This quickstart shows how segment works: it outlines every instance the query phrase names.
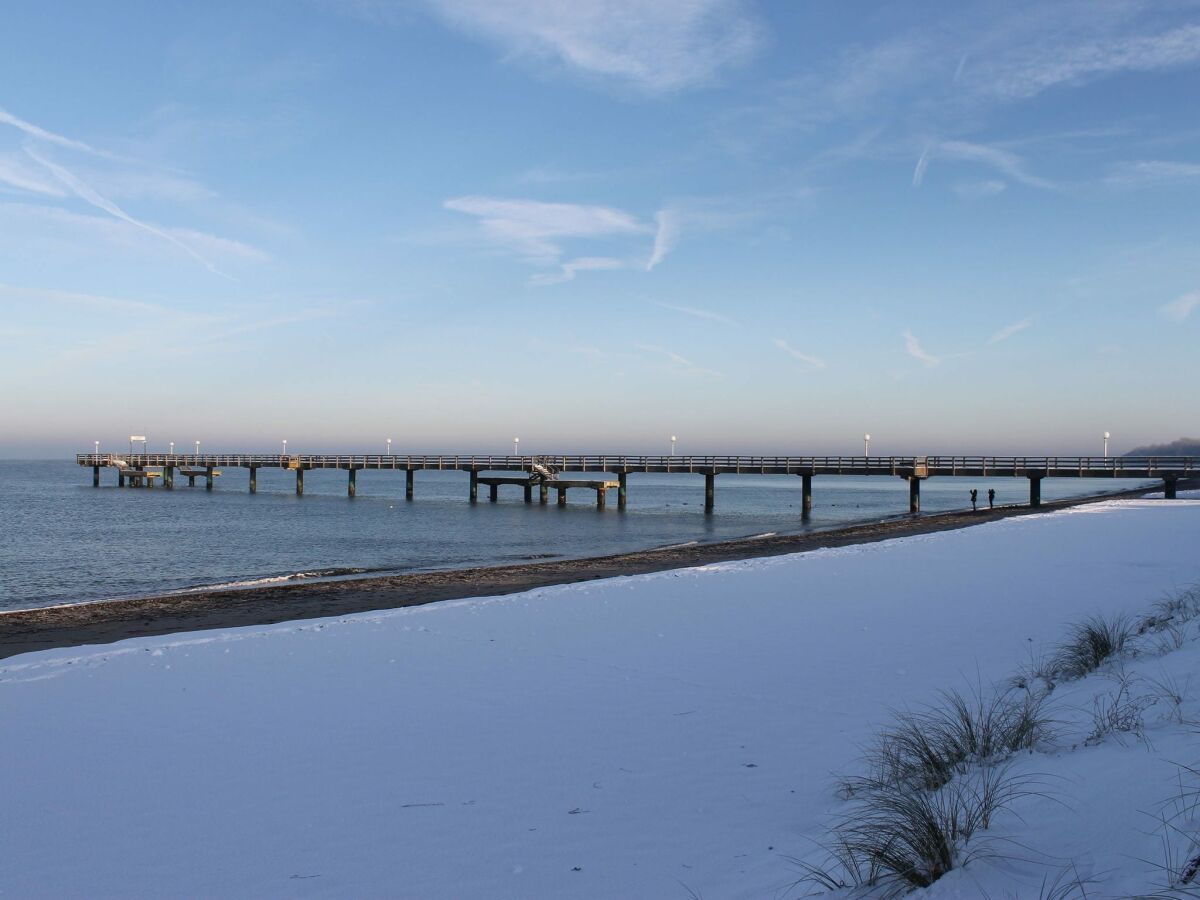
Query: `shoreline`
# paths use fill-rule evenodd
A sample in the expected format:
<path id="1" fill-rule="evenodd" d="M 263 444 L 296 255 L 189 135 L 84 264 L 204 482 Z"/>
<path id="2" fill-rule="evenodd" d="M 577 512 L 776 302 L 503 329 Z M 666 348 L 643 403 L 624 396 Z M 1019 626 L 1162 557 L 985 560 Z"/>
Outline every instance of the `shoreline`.
<path id="1" fill-rule="evenodd" d="M 0 659 L 45 649 L 111 643 L 129 638 L 259 625 L 409 607 L 447 600 L 512 594 L 543 587 L 860 544 L 958 529 L 1014 517 L 1144 495 L 1154 490 L 1143 486 L 1134 489 L 1043 503 L 1041 507 L 1009 506 L 975 512 L 969 510 L 912 517 L 895 517 L 824 531 L 685 545 L 593 557 L 457 569 L 440 569 L 384 576 L 230 589 L 202 590 L 131 599 L 93 601 L 0 612 Z"/>

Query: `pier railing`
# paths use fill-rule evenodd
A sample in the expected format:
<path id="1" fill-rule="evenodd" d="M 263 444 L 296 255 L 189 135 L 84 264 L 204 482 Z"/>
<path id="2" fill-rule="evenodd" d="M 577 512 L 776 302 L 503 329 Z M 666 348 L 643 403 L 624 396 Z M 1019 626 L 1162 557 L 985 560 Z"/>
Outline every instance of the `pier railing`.
<path id="1" fill-rule="evenodd" d="M 1118 477 L 1143 478 L 1200 475 L 1200 457 L 982 456 L 828 456 L 549 454 L 532 456 L 441 454 L 160 454 L 93 453 L 76 455 L 80 466 L 111 466 L 137 468 L 150 466 L 311 469 L 372 469 L 494 471 L 531 471 L 535 465 L 549 465 L 561 471 L 693 473 L 899 475 L 903 477 L 972 476 Z"/>

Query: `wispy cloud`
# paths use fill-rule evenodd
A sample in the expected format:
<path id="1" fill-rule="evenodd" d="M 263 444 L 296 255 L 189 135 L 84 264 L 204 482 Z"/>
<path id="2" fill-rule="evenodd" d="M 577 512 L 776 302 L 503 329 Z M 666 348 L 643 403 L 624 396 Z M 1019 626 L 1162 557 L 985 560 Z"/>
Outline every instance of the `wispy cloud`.
<path id="1" fill-rule="evenodd" d="M 60 199 L 69 195 L 60 185 L 45 177 L 45 173 L 32 165 L 26 157 L 16 154 L 0 154 L 0 184 L 21 192 L 37 194 Z"/>
<path id="2" fill-rule="evenodd" d="M 914 336 L 910 330 L 905 330 L 902 334 L 905 344 L 905 349 L 908 354 L 928 367 L 936 366 L 941 360 L 924 350 L 918 339 Z"/>
<path id="3" fill-rule="evenodd" d="M 181 249 L 214 273 L 224 275 L 215 265 L 182 240 L 155 226 L 133 217 L 111 201 L 101 195 L 67 169 L 41 156 L 31 148 L 26 148 L 26 153 L 54 176 L 79 198 L 114 217 L 157 236 Z"/>
<path id="4" fill-rule="evenodd" d="M 665 93 L 708 82 L 721 70 L 745 61 L 753 55 L 762 42 L 762 30 L 757 19 L 742 0 L 658 0 L 652 4 L 636 0 L 573 0 L 569 4 L 550 0 L 426 0 L 440 17 L 453 28 L 482 38 L 501 47 L 507 57 L 562 66 L 590 75 L 611 79 L 649 93 Z"/>
<path id="5" fill-rule="evenodd" d="M 531 261 L 543 264 L 556 264 L 563 252 L 559 242 L 564 239 L 648 234 L 652 228 L 628 213 L 611 207 L 480 196 L 463 196 L 446 200 L 443 205 L 448 209 L 477 217 L 486 238 L 514 250 Z"/>
<path id="6" fill-rule="evenodd" d="M 536 286 L 544 286 L 562 283 L 573 280 L 579 271 L 593 271 L 619 269 L 625 267 L 625 263 L 619 259 L 608 257 L 583 257 L 570 260 L 561 264 L 559 273 L 538 273 L 531 277 L 529 283 Z"/>
<path id="7" fill-rule="evenodd" d="M 1028 317 L 1019 321 L 1006 326 L 1000 329 L 988 338 L 987 345 L 995 344 L 1003 341 L 1030 327 L 1033 322 L 1032 317 Z"/>
<path id="8" fill-rule="evenodd" d="M 1181 322 L 1189 318 L 1195 309 L 1200 306 L 1200 291 L 1195 291 L 1183 295 L 1164 305 L 1160 309 L 1161 314 L 1172 321 Z"/>
<path id="9" fill-rule="evenodd" d="M 1156 33 L 1130 34 L 1071 42 L 1061 40 L 1040 42 L 1014 50 L 991 63 L 980 66 L 974 73 L 979 91 L 1007 99 L 1026 99 L 1058 85 L 1078 84 L 1120 72 L 1146 72 L 1178 68 L 1200 62 L 1200 25 L 1189 24 Z"/>
<path id="10" fill-rule="evenodd" d="M 674 249 L 678 242 L 680 227 L 680 217 L 676 211 L 663 209 L 655 215 L 657 226 L 652 253 L 646 265 L 647 272 L 653 269 Z"/>
<path id="11" fill-rule="evenodd" d="M 85 143 L 49 131 L 22 119 L 3 109 L 0 109 L 0 124 L 8 125 L 40 141 L 102 157 L 116 159 L 115 155 L 92 147 Z"/>
<path id="12" fill-rule="evenodd" d="M 1200 184 L 1200 163 L 1156 160 L 1145 160 L 1117 164 L 1105 178 L 1106 183 L 1120 187 L 1128 187 L 1155 184 L 1174 184 L 1190 182 Z"/>
<path id="13" fill-rule="evenodd" d="M 1050 180 L 1036 176 L 1029 172 L 1023 159 L 1011 151 L 998 147 L 963 141 L 954 140 L 928 145 L 922 153 L 914 170 L 913 184 L 918 187 L 922 184 L 928 168 L 934 157 L 966 162 L 974 162 L 994 168 L 1013 181 L 1040 189 L 1057 189 L 1058 185 Z"/>
<path id="14" fill-rule="evenodd" d="M 738 322 L 727 316 L 719 313 L 690 307 L 658 302 L 653 302 L 654 306 L 696 318 L 732 326 L 739 326 Z"/>
<path id="15" fill-rule="evenodd" d="M 634 348 L 640 351 L 658 356 L 664 359 L 672 370 L 690 376 L 723 377 L 719 372 L 699 366 L 682 356 L 668 349 L 659 346 L 638 344 Z"/>
<path id="16" fill-rule="evenodd" d="M 826 367 L 825 361 L 817 357 L 806 354 L 794 348 L 786 341 L 782 339 L 776 339 L 771 342 L 775 346 L 794 359 L 798 361 L 802 362 L 815 369 L 822 369 Z"/>

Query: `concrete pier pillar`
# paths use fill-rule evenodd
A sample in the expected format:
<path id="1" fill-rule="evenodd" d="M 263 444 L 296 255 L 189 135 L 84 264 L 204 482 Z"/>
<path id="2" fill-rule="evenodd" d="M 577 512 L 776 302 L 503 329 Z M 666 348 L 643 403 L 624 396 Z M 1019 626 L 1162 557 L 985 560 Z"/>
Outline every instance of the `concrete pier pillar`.
<path id="1" fill-rule="evenodd" d="M 210 491 L 213 490 L 214 482 L 213 467 L 206 467 L 206 490 Z"/>
<path id="2" fill-rule="evenodd" d="M 606 499 L 607 491 L 602 485 L 596 489 L 596 508 L 603 511 L 606 507 Z"/>
<path id="3" fill-rule="evenodd" d="M 806 518 L 810 515 L 812 507 L 812 474 L 802 475 L 802 517 Z"/>
<path id="4" fill-rule="evenodd" d="M 304 493 L 304 468 L 298 468 L 295 470 L 296 480 L 295 490 L 298 496 Z"/>
<path id="5" fill-rule="evenodd" d="M 715 472 L 709 472 L 705 474 L 705 505 L 704 510 L 706 514 L 713 512 L 715 504 Z"/>
<path id="6" fill-rule="evenodd" d="M 357 468 L 350 468 L 348 475 L 348 497 L 356 497 L 356 482 Z"/>
<path id="7" fill-rule="evenodd" d="M 1042 476 L 1029 476 L 1030 488 L 1030 507 L 1041 507 L 1041 486 Z"/>
<path id="8" fill-rule="evenodd" d="M 163 468 L 163 484 L 165 488 L 172 489 L 174 482 L 174 466 L 164 465 Z"/>
<path id="9" fill-rule="evenodd" d="M 123 470 L 118 469 L 118 486 L 123 488 L 125 485 L 125 475 Z"/>
<path id="10" fill-rule="evenodd" d="M 189 475 L 188 477 L 189 487 L 195 487 L 195 475 Z"/>
<path id="11" fill-rule="evenodd" d="M 532 484 L 526 483 L 524 486 L 524 501 L 527 505 L 532 503 Z"/>
<path id="12" fill-rule="evenodd" d="M 1164 499 L 1168 499 L 1172 500 L 1177 499 L 1177 479 L 1173 477 L 1164 478 Z"/>
<path id="13" fill-rule="evenodd" d="M 406 473 L 405 500 L 412 500 L 414 496 L 414 478 L 415 470 L 411 469 L 405 469 Z"/>
<path id="14" fill-rule="evenodd" d="M 539 484 L 539 503 L 545 506 L 548 502 L 548 497 L 549 487 L 544 481 Z"/>
<path id="15" fill-rule="evenodd" d="M 93 466 L 93 487 L 99 487 L 100 483 L 100 468 L 97 464 L 97 466 Z"/>
<path id="16" fill-rule="evenodd" d="M 916 514 L 920 512 L 920 489 L 921 479 L 917 477 L 913 476 L 908 478 L 909 486 L 909 510 L 911 514 Z"/>
<path id="17" fill-rule="evenodd" d="M 478 496 L 478 472 L 475 470 L 470 470 L 469 502 L 473 503 L 477 502 Z"/>
<path id="18" fill-rule="evenodd" d="M 489 487 L 489 502 L 494 503 L 498 501 L 498 484 L 490 484 Z"/>
<path id="19" fill-rule="evenodd" d="M 557 506 L 566 506 L 567 502 L 567 489 L 563 487 L 557 487 Z"/>
<path id="20" fill-rule="evenodd" d="M 622 512 L 626 510 L 627 504 L 627 473 L 623 472 L 618 473 L 618 510 Z"/>
<path id="21" fill-rule="evenodd" d="M 249 467 L 249 493 L 254 494 L 257 490 L 257 467 Z"/>

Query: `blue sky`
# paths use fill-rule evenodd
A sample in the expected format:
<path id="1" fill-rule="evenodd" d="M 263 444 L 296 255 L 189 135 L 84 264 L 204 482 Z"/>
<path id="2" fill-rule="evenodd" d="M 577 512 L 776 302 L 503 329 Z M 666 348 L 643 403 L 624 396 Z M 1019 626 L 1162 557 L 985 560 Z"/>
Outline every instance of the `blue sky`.
<path id="1" fill-rule="evenodd" d="M 904 4 L 634 0 L 315 0 L 311 2 L 47 4 L 16 0 L 5 5 L 5 52 L 0 55 L 0 372 L 3 455 L 61 454 L 145 432 L 154 446 L 203 440 L 205 448 L 327 450 L 436 449 L 503 452 L 519 434 L 524 450 L 664 451 L 675 432 L 681 452 L 858 452 L 867 430 L 875 453 L 1096 452 L 1107 429 L 1116 450 L 1200 432 L 1200 205 L 1200 3 Z"/>

